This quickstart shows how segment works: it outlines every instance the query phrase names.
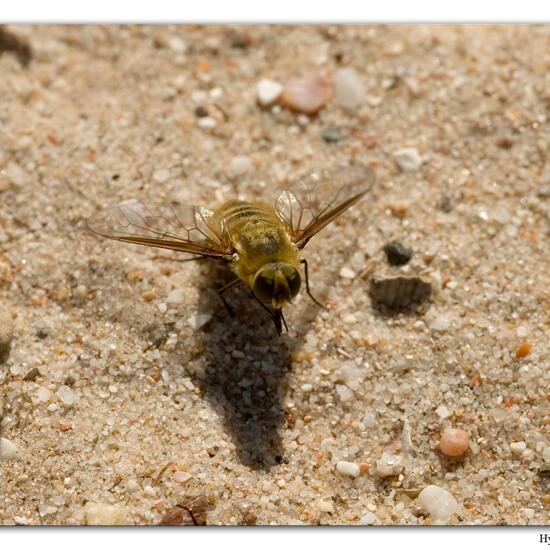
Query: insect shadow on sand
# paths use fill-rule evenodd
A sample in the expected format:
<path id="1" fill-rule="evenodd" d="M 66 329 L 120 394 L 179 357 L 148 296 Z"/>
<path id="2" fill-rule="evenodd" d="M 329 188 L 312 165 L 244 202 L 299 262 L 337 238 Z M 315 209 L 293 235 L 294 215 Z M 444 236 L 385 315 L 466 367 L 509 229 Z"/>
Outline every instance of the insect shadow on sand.
<path id="1" fill-rule="evenodd" d="M 229 313 L 214 289 L 231 280 L 232 276 L 224 267 L 212 262 L 205 262 L 207 274 L 201 304 L 213 315 L 207 330 L 198 332 L 205 368 L 194 381 L 199 387 L 210 404 L 223 420 L 224 428 L 234 443 L 239 460 L 250 468 L 268 470 L 284 459 L 280 430 L 285 414 L 283 403 L 292 361 L 290 353 L 296 342 L 287 334 L 278 336 L 272 320 L 250 296 L 250 290 L 243 285 L 233 289 L 227 299 L 234 310 L 234 317 Z"/>

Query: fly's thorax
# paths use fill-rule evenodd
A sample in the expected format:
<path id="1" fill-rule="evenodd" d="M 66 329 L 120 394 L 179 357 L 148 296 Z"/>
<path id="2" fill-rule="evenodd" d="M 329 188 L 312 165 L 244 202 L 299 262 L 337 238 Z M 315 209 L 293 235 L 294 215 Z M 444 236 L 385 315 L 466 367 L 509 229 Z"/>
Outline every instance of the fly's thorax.
<path id="1" fill-rule="evenodd" d="M 258 270 L 267 264 L 277 262 L 284 262 L 294 265 L 299 265 L 299 253 L 296 247 L 292 242 L 286 228 L 277 216 L 274 210 L 270 205 L 263 203 L 252 203 L 241 201 L 229 201 L 220 207 L 218 213 L 224 218 L 232 245 L 237 252 L 238 260 L 233 266 L 235 273 L 248 284 L 252 287 L 254 277 Z"/>
<path id="2" fill-rule="evenodd" d="M 297 266 L 284 262 L 274 262 L 263 265 L 255 274 L 252 283 L 252 289 L 257 298 L 263 302 L 270 305 L 276 310 L 281 309 L 285 304 L 290 303 L 300 290 L 301 284 L 301 277 Z"/>

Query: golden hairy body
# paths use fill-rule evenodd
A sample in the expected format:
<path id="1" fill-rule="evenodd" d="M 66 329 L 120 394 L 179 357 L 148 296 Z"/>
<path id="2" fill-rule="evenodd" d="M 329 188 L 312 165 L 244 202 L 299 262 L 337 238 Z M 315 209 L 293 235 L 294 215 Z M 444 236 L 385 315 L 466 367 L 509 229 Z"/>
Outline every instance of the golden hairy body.
<path id="1" fill-rule="evenodd" d="M 310 294 L 307 261 L 300 257 L 302 250 L 313 236 L 366 194 L 373 183 L 373 173 L 367 166 L 353 165 L 312 172 L 279 192 L 272 203 L 229 200 L 213 211 L 205 206 L 144 203 L 134 200 L 109 208 L 96 217 L 88 220 L 88 227 L 99 235 L 121 241 L 178 251 L 218 260 L 228 266 L 238 278 L 218 290 L 221 298 L 225 291 L 243 281 L 251 290 L 251 294 L 271 315 L 280 334 L 285 321 L 281 310 L 287 304 L 291 304 L 301 288 L 300 266 L 304 266 L 306 292 L 317 304 L 322 305 Z"/>
<path id="2" fill-rule="evenodd" d="M 300 264 L 300 256 L 297 246 L 291 241 L 288 231 L 276 214 L 272 206 L 266 203 L 233 200 L 225 202 L 215 213 L 224 218 L 231 243 L 237 254 L 237 260 L 231 264 L 231 268 L 238 277 L 252 288 L 253 279 L 260 268 L 269 263 L 284 262 L 292 265 L 298 268 Z"/>

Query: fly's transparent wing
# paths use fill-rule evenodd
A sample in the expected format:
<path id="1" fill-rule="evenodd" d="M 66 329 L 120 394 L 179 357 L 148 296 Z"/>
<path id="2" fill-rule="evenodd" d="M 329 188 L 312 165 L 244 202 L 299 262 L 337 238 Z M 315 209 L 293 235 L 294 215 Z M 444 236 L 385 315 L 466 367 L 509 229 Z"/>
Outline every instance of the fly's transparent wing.
<path id="1" fill-rule="evenodd" d="M 284 189 L 277 197 L 275 203 L 275 209 L 279 218 L 288 228 L 293 240 L 300 249 L 306 245 L 309 239 L 367 193 L 373 185 L 374 179 L 374 173 L 368 167 L 357 165 L 312 172 L 304 178 Z"/>
<path id="2" fill-rule="evenodd" d="M 233 252 L 227 234 L 225 219 L 209 209 L 199 206 L 163 204 L 145 204 L 133 199 L 107 209 L 95 217 L 88 220 L 88 228 L 101 236 L 120 241 L 179 251 L 229 260 Z"/>

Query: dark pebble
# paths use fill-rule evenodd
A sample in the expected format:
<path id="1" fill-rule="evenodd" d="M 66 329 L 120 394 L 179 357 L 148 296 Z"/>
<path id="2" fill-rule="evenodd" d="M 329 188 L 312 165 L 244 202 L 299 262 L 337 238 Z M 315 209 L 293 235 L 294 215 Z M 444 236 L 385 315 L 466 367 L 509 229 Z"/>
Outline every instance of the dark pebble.
<path id="1" fill-rule="evenodd" d="M 201 106 L 199 106 L 195 108 L 195 114 L 198 118 L 202 118 L 207 117 L 209 113 L 208 113 L 207 109 Z"/>
<path id="2" fill-rule="evenodd" d="M 343 130 L 339 128 L 333 128 L 328 128 L 323 131 L 321 135 L 323 140 L 327 143 L 336 143 L 346 138 L 347 138 L 347 133 Z"/>
<path id="3" fill-rule="evenodd" d="M 37 367 L 33 368 L 24 376 L 23 380 L 26 381 L 33 381 L 40 376 L 42 375 Z"/>
<path id="4" fill-rule="evenodd" d="M 383 250 L 386 254 L 389 265 L 396 266 L 403 265 L 409 262 L 412 257 L 412 250 L 406 247 L 398 242 L 394 241 L 385 245 Z"/>

